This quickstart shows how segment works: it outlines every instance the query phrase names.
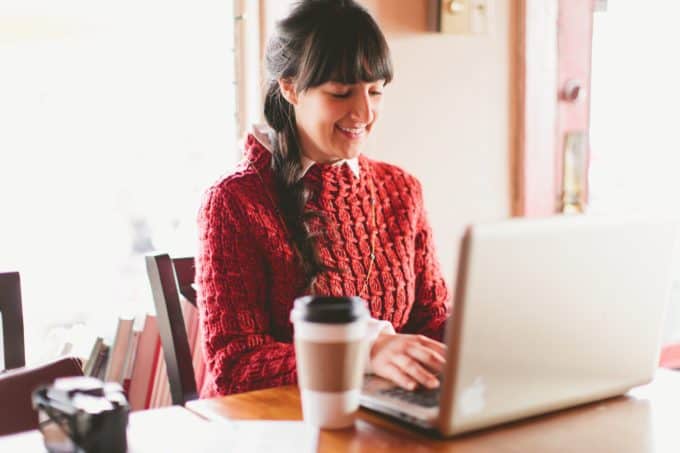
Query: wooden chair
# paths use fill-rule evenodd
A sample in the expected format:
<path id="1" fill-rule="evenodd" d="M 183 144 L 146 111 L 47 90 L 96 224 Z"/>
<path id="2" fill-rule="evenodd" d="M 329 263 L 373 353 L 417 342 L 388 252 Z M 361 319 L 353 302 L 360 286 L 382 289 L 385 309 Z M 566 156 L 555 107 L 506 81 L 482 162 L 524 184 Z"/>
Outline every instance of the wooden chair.
<path id="1" fill-rule="evenodd" d="M 4 435 L 38 428 L 38 414 L 32 407 L 31 396 L 34 389 L 41 385 L 48 384 L 60 377 L 77 376 L 82 376 L 82 362 L 78 359 L 70 357 L 57 359 L 51 362 L 38 366 L 28 367 L 12 370 L 0 375 L 0 399 L 2 406 L 0 413 L 0 435 Z"/>
<path id="2" fill-rule="evenodd" d="M 196 293 L 192 285 L 195 273 L 193 257 L 171 259 L 167 253 L 153 253 L 145 256 L 148 275 L 152 290 L 162 347 L 166 363 L 172 401 L 176 405 L 183 405 L 188 401 L 198 398 L 197 386 L 187 334 L 181 308 L 179 294 L 183 295 L 191 304 L 196 305 Z"/>
<path id="3" fill-rule="evenodd" d="M 2 327 L 4 351 L 4 369 L 10 369 L 24 367 L 25 362 L 24 330 L 20 283 L 20 277 L 18 272 L 9 272 L 7 273 L 0 273 L 0 313 L 2 316 Z"/>

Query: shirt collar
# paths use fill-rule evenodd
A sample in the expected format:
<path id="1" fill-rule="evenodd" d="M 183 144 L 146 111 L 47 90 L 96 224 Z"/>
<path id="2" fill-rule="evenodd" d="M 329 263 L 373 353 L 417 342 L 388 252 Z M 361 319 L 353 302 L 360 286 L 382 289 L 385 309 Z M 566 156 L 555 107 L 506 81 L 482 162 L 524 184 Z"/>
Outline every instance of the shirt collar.
<path id="1" fill-rule="evenodd" d="M 271 143 L 269 139 L 269 128 L 265 125 L 254 125 L 252 129 L 252 134 L 263 147 L 271 153 L 272 149 Z M 346 164 L 356 178 L 360 178 L 360 168 L 358 158 L 356 157 L 349 159 L 343 159 L 333 163 L 332 166 L 339 166 Z M 303 155 L 301 157 L 301 170 L 299 175 L 299 179 L 303 178 L 312 166 L 313 167 L 317 162 Z"/>
<path id="2" fill-rule="evenodd" d="M 348 166 L 356 178 L 360 178 L 360 169 L 358 161 L 358 158 L 355 157 L 350 159 L 344 159 L 334 162 L 331 166 L 340 166 L 344 164 Z M 302 168 L 300 172 L 300 178 L 304 177 L 311 167 L 315 165 L 316 162 L 303 155 L 301 158 L 301 162 Z"/>

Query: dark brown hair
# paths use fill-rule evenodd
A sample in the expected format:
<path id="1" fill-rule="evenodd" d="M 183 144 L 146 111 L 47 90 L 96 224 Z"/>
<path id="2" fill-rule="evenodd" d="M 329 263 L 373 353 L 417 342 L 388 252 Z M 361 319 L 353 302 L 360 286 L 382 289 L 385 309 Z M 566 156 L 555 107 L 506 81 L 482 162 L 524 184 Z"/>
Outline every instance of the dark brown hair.
<path id="1" fill-rule="evenodd" d="M 365 9 L 352 0 L 305 0 L 298 3 L 287 17 L 278 23 L 274 36 L 269 40 L 266 53 L 267 84 L 264 111 L 266 121 L 273 130 L 272 143 L 273 149 L 272 166 L 277 182 L 279 193 L 279 208 L 294 245 L 298 252 L 308 285 L 312 284 L 316 276 L 326 268 L 319 259 L 316 246 L 318 237 L 307 229 L 307 221 L 322 214 L 304 210 L 308 195 L 299 176 L 301 168 L 301 155 L 293 106 L 284 99 L 278 84 L 279 79 L 292 79 L 298 93 L 330 81 L 350 84 L 383 80 L 387 83 L 392 80 L 393 72 L 389 50 L 385 39 L 377 24 Z"/>

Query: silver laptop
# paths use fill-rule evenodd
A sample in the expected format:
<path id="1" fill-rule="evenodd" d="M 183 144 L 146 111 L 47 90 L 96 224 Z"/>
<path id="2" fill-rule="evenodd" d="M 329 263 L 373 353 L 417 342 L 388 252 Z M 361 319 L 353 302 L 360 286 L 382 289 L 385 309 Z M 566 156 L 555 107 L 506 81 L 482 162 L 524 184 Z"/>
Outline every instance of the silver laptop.
<path id="1" fill-rule="evenodd" d="M 538 220 L 514 219 L 495 224 L 470 226 L 467 230 L 461 244 L 453 313 L 447 325 L 447 361 L 439 390 L 404 391 L 376 376 L 366 376 L 361 400 L 362 406 L 450 436 L 621 394 L 633 387 L 650 381 L 658 362 L 663 318 L 671 284 L 672 258 L 677 225 L 665 222 L 602 219 L 585 216 L 562 216 Z"/>

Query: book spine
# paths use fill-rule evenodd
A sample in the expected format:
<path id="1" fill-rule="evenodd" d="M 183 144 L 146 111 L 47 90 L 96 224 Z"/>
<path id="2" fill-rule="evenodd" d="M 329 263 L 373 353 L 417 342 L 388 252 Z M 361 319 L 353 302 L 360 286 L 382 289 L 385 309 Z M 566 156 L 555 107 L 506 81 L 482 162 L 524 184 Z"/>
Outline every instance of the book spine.
<path id="1" fill-rule="evenodd" d="M 125 394 L 129 396 L 130 387 L 135 361 L 138 343 L 141 332 L 137 331 L 133 331 L 127 348 L 124 367 L 122 373 L 122 384 Z"/>
<path id="2" fill-rule="evenodd" d="M 156 382 L 158 378 L 158 369 L 162 354 L 160 342 L 160 337 L 158 336 L 157 338 L 153 362 L 151 370 L 152 370 L 151 375 L 149 381 L 149 386 L 147 392 L 147 397 L 145 403 L 145 409 L 151 408 L 153 403 L 152 397 L 153 397 L 154 388 L 156 387 Z"/>
<path id="3" fill-rule="evenodd" d="M 130 406 L 133 411 L 142 410 L 148 407 L 151 384 L 153 382 L 158 350 L 159 335 L 157 325 L 156 315 L 148 314 L 146 317 L 143 328 L 139 336 L 138 342 L 133 360 L 132 373 L 130 383 L 129 398 Z"/>
<path id="4" fill-rule="evenodd" d="M 133 323 L 134 319 L 119 318 L 114 342 L 110 349 L 109 358 L 109 362 L 105 372 L 105 380 L 111 382 L 117 382 L 122 384 L 123 379 L 122 374 L 129 341 L 132 334 Z"/>
<path id="5" fill-rule="evenodd" d="M 83 372 L 85 376 L 92 376 L 93 368 L 96 362 L 99 355 L 100 350 L 103 344 L 103 337 L 97 337 L 93 346 L 91 352 L 87 361 L 84 368 Z"/>
<path id="6" fill-rule="evenodd" d="M 103 344 L 98 356 L 98 358 L 93 368 L 92 372 L 92 376 L 103 380 L 105 376 L 105 371 L 107 367 L 109 356 L 110 346 Z"/>

